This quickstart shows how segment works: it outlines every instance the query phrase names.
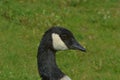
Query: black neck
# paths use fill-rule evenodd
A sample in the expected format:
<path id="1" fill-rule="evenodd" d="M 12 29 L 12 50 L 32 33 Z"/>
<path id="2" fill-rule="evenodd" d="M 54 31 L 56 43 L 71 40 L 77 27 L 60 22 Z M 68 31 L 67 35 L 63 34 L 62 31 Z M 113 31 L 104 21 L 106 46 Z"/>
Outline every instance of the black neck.
<path id="1" fill-rule="evenodd" d="M 45 49 L 45 47 L 41 47 L 41 45 L 38 50 L 38 57 L 37 55 L 38 67 L 39 73 L 42 78 L 42 80 L 60 80 L 60 77 L 61 79 L 64 75 L 64 74 L 58 67 L 56 63 L 55 55 L 56 51 L 51 49 Z"/>

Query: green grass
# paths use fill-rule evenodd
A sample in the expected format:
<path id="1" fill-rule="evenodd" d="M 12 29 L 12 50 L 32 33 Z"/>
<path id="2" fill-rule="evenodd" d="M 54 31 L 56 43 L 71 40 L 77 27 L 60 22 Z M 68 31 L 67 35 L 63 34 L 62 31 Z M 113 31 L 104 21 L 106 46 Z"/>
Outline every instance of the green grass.
<path id="1" fill-rule="evenodd" d="M 65 0 L 67 1 L 59 0 L 56 1 L 52 0 L 53 1 L 47 0 L 1 0 L 0 3 L 0 80 L 40 80 L 37 69 L 36 59 L 37 51 L 38 46 L 41 38 L 45 31 L 52 26 L 56 25 L 65 27 L 73 32 L 76 38 L 80 43 L 86 47 L 87 51 L 87 53 L 83 54 L 82 52 L 78 51 L 62 51 L 58 52 L 57 57 L 57 63 L 62 70 L 64 72 L 74 80 L 119 80 L 120 78 L 120 33 L 120 1 L 118 0 Z"/>

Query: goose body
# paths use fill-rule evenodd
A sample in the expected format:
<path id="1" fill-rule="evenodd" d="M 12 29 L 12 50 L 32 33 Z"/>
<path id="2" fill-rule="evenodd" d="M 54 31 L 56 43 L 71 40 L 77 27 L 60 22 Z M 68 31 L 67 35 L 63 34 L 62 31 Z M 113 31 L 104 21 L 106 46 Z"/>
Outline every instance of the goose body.
<path id="1" fill-rule="evenodd" d="M 42 39 L 41 40 L 38 50 L 37 58 L 38 70 L 40 75 L 42 79 L 43 80 L 72 80 L 60 70 L 57 65 L 56 62 L 55 56 L 57 51 L 62 50 L 74 49 L 78 50 L 85 51 L 85 48 L 84 48 L 77 42 L 72 33 L 68 30 L 64 28 L 60 27 L 53 27 L 51 28 L 44 33 L 46 34 L 44 34 Z"/>

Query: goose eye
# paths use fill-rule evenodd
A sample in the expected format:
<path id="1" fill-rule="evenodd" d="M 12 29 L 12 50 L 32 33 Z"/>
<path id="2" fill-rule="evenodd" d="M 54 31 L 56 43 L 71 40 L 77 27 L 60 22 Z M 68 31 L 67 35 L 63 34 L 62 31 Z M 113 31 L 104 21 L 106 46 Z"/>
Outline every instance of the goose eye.
<path id="1" fill-rule="evenodd" d="M 67 35 L 63 34 L 63 35 L 60 36 L 65 40 L 69 38 Z"/>

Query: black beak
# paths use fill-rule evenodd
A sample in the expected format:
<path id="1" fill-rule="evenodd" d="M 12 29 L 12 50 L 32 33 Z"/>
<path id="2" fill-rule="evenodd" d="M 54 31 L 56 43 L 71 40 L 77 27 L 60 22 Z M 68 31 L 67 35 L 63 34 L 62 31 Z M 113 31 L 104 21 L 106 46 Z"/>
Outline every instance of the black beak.
<path id="1" fill-rule="evenodd" d="M 74 40 L 72 46 L 71 44 L 71 49 L 82 50 L 80 51 L 86 52 L 86 49 L 79 44 L 76 40 Z"/>

